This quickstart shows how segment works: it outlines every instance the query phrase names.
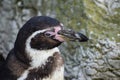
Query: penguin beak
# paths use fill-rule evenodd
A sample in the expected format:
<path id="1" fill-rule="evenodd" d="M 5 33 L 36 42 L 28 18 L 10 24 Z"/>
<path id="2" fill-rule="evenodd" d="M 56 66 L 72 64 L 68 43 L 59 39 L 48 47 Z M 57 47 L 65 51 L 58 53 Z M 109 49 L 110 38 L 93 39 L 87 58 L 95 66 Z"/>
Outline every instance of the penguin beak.
<path id="1" fill-rule="evenodd" d="M 89 39 L 83 34 L 79 32 L 76 32 L 71 29 L 67 29 L 69 30 L 59 30 L 58 33 L 60 35 L 62 35 L 65 40 L 75 41 L 84 42 L 88 41 Z"/>
<path id="2" fill-rule="evenodd" d="M 79 32 L 75 32 L 74 30 L 70 29 L 64 30 L 66 29 L 62 29 L 59 27 L 54 27 L 52 31 L 52 28 L 50 31 L 46 31 L 45 34 L 45 36 L 59 41 L 61 42 L 68 41 L 75 41 L 84 42 L 88 41 L 88 38 L 83 34 Z"/>

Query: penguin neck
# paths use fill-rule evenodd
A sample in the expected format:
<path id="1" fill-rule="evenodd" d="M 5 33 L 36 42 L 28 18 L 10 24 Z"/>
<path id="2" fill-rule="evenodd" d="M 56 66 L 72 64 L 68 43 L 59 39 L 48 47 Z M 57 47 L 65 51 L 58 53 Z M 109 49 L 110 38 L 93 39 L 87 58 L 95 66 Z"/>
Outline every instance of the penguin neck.
<path id="1" fill-rule="evenodd" d="M 57 52 L 58 53 L 60 53 L 59 49 L 56 47 L 52 49 L 46 50 L 39 50 L 33 49 L 30 47 L 26 47 L 26 49 L 25 49 L 28 56 L 29 54 L 29 56 L 31 60 L 30 64 L 31 66 L 36 68 L 41 66 L 44 65 L 46 64 L 44 63 L 46 63 L 48 58 L 53 56 L 53 54 Z"/>

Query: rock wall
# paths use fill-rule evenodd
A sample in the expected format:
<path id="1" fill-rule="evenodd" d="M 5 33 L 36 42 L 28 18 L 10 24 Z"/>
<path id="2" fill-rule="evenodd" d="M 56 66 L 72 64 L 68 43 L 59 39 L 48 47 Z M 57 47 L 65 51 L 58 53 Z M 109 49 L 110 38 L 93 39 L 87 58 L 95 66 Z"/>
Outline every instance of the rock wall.
<path id="1" fill-rule="evenodd" d="M 45 15 L 53 17 L 55 17 L 59 20 L 64 24 L 66 28 L 72 28 L 85 34 L 89 37 L 89 41 L 85 43 L 74 42 L 66 42 L 60 46 L 60 49 L 63 54 L 63 55 L 65 62 L 65 79 L 68 80 L 120 80 L 120 21 L 120 1 L 118 0 L 65 0 L 67 1 L 61 0 L 1 0 L 0 3 L 0 54 L 1 54 L 5 57 L 6 57 L 8 53 L 13 47 L 15 39 L 20 28 L 30 17 L 37 15 Z"/>

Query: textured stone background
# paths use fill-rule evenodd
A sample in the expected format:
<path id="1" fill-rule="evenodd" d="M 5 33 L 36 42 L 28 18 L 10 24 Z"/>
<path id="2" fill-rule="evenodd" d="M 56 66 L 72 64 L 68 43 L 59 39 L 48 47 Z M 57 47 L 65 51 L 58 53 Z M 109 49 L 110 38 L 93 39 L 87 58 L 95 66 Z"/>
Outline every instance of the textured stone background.
<path id="1" fill-rule="evenodd" d="M 71 42 L 66 42 L 60 46 L 61 51 L 65 60 L 65 76 L 66 80 L 120 80 L 120 0 L 65 0 L 14 0 L 0 0 L 0 54 L 1 54 L 5 57 L 6 57 L 8 52 L 12 49 L 17 33 L 20 27 L 31 17 L 37 15 L 45 15 L 49 16 L 54 17 L 61 21 L 66 27 L 74 29 L 77 31 L 80 31 L 88 36 L 90 39 L 89 41 L 85 43 Z"/>

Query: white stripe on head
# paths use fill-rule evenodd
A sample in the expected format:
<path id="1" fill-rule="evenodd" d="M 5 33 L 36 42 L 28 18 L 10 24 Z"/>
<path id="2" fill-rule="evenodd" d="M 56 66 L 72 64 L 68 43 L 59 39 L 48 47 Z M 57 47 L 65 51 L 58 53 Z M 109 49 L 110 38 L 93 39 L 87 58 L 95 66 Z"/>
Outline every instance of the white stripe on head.
<path id="1" fill-rule="evenodd" d="M 43 30 L 39 30 L 33 33 L 26 41 L 26 45 L 25 50 L 28 56 L 29 55 L 31 58 L 31 63 L 30 63 L 32 67 L 36 68 L 42 65 L 43 64 L 44 65 L 48 58 L 48 57 L 52 56 L 55 52 L 59 52 L 59 49 L 56 47 L 52 49 L 46 50 L 39 50 L 31 48 L 30 43 L 32 38 L 36 36 L 37 34 L 45 32 L 46 30 L 50 30 L 49 29 L 45 29 Z"/>
<path id="2" fill-rule="evenodd" d="M 61 23 L 59 24 L 63 27 L 64 26 L 63 23 Z"/>

